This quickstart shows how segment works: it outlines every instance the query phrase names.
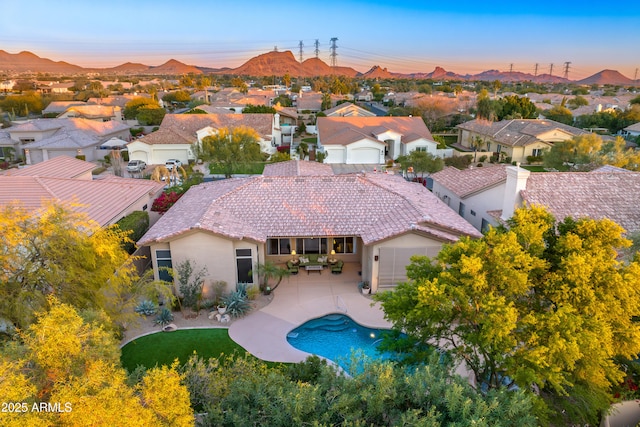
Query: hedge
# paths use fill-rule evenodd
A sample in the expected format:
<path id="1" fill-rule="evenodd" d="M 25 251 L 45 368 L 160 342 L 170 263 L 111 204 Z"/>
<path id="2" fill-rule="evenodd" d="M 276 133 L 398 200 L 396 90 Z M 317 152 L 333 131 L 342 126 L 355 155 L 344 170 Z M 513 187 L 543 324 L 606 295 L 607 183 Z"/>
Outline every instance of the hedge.
<path id="1" fill-rule="evenodd" d="M 135 211 L 117 222 L 119 228 L 124 231 L 131 231 L 129 237 L 133 242 L 128 242 L 123 245 L 125 249 L 130 254 L 136 250 L 135 242 L 140 239 L 149 228 L 149 214 L 145 211 Z"/>

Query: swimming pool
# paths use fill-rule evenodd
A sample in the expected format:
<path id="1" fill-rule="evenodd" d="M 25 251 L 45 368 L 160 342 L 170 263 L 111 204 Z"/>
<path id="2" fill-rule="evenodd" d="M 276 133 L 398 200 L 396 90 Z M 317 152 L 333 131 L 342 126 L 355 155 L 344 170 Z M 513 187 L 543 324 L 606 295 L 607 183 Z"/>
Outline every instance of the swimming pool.
<path id="1" fill-rule="evenodd" d="M 379 352 L 378 347 L 384 335 L 390 331 L 383 329 L 375 329 L 362 326 L 345 314 L 330 314 L 306 322 L 293 330 L 287 335 L 287 341 L 294 347 L 300 350 L 327 358 L 338 364 L 344 369 L 348 369 L 348 363 L 353 351 L 364 354 L 367 358 L 382 360 L 390 358 L 392 354 Z"/>

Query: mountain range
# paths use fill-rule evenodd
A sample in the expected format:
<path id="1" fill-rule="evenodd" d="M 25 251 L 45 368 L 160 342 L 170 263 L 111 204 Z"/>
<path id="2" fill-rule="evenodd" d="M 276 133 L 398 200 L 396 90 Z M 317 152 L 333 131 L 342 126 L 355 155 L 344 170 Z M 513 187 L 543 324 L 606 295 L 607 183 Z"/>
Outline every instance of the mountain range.
<path id="1" fill-rule="evenodd" d="M 407 78 L 443 80 L 494 81 L 530 81 L 538 83 L 567 83 L 609 85 L 640 86 L 640 80 L 633 80 L 614 70 L 603 70 L 585 79 L 574 81 L 558 76 L 546 74 L 535 75 L 519 72 L 504 72 L 497 70 L 490 70 L 477 74 L 459 74 L 436 67 L 431 73 L 395 73 L 376 65 L 363 73 L 349 67 L 332 67 L 317 58 L 310 58 L 300 62 L 296 59 L 291 51 L 271 51 L 252 58 L 237 68 L 211 68 L 185 64 L 179 61 L 172 59 L 158 66 L 151 66 L 139 63 L 128 62 L 112 68 L 86 68 L 62 61 L 55 61 L 40 57 L 33 53 L 26 51 L 15 54 L 0 50 L 0 72 L 12 75 L 28 73 L 42 73 L 71 75 L 93 73 L 127 75 L 158 75 L 209 74 L 229 74 L 251 76 L 281 76 L 288 74 L 293 77 L 309 77 L 335 75 L 379 79 Z"/>

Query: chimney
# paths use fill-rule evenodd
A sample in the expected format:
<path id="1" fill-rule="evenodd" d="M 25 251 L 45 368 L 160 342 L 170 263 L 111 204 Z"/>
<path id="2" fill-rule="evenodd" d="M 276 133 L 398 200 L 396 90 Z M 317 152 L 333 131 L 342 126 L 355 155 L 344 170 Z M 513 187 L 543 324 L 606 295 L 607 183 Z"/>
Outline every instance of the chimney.
<path id="1" fill-rule="evenodd" d="M 526 188 L 527 181 L 530 174 L 528 170 L 521 168 L 518 162 L 517 166 L 510 166 L 506 168 L 507 177 L 503 202 L 501 220 L 508 220 L 513 214 L 515 209 L 522 205 L 522 198 L 519 193 Z"/>

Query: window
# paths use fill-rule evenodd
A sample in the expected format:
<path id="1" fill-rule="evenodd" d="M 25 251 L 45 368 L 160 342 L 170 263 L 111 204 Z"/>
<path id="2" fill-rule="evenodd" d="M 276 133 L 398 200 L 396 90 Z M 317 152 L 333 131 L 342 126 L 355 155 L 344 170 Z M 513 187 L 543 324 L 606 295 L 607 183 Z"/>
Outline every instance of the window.
<path id="1" fill-rule="evenodd" d="M 341 253 L 348 254 L 355 253 L 355 237 L 350 236 L 348 237 L 333 237 L 333 244 L 332 249 L 337 253 Z"/>
<path id="2" fill-rule="evenodd" d="M 465 207 L 464 203 L 461 202 L 459 205 L 459 209 L 458 212 L 460 216 L 464 217 L 465 213 Z"/>
<path id="3" fill-rule="evenodd" d="M 483 233 L 487 232 L 489 228 L 490 224 L 487 220 L 483 218 L 482 221 L 481 226 L 481 230 L 479 230 Z"/>
<path id="4" fill-rule="evenodd" d="M 487 149 L 487 151 L 491 151 L 491 144 L 492 143 L 488 142 L 486 143 Z"/>
<path id="5" fill-rule="evenodd" d="M 327 238 L 297 238 L 296 241 L 296 252 L 299 254 L 327 254 Z"/>
<path id="6" fill-rule="evenodd" d="M 27 144 L 35 141 L 35 139 L 33 138 L 20 138 L 20 142 L 23 144 Z"/>
<path id="7" fill-rule="evenodd" d="M 236 254 L 237 276 L 237 283 L 253 283 L 252 270 L 253 266 L 252 259 L 252 249 L 235 249 Z"/>
<path id="8" fill-rule="evenodd" d="M 415 151 L 425 152 L 427 151 L 427 147 L 416 147 Z"/>
<path id="9" fill-rule="evenodd" d="M 470 210 L 470 214 L 473 216 L 476 216 L 476 212 L 474 210 Z"/>
<path id="10" fill-rule="evenodd" d="M 291 247 L 291 243 L 289 238 L 284 239 L 267 239 L 267 255 L 286 255 L 290 254 L 292 249 Z"/>
<path id="11" fill-rule="evenodd" d="M 501 151 L 502 146 L 499 144 L 497 144 L 497 146 L 496 150 L 499 154 Z"/>
<path id="12" fill-rule="evenodd" d="M 173 282 L 173 279 L 167 269 L 172 268 L 171 254 L 170 250 L 156 250 L 156 261 L 158 269 L 158 275 L 159 279 L 165 281 L 169 282 Z"/>
<path id="13" fill-rule="evenodd" d="M 537 157 L 543 156 L 542 155 L 542 149 L 538 148 L 532 150 L 532 156 Z"/>

